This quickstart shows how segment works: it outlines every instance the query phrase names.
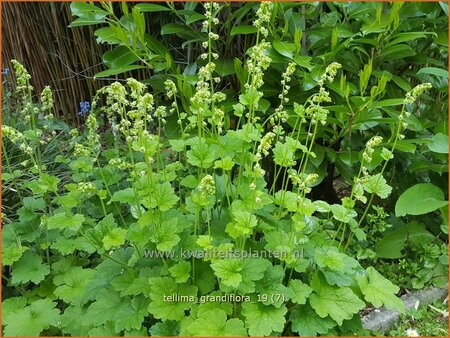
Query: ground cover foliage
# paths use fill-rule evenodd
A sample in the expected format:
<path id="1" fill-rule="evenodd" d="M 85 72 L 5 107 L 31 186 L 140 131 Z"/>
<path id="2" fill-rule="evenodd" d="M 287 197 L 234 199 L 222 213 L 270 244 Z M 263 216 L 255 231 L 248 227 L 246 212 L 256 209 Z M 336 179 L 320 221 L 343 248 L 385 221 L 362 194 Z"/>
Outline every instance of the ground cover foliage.
<path id="1" fill-rule="evenodd" d="M 94 4 L 73 2 L 74 25 L 98 25 L 97 41 L 114 47 L 102 57 L 106 68 L 96 78 L 116 77 L 89 101 L 80 102 L 80 115 L 85 121 L 85 130 L 72 129 L 54 118 L 52 91 L 48 88 L 35 98 L 30 75 L 17 60 L 12 61 L 14 69 L 3 72 L 2 179 L 2 235 L 3 331 L 5 335 L 271 336 L 364 334 L 360 319 L 362 309 L 383 306 L 405 312 L 398 295 L 408 289 L 447 285 L 448 270 L 447 243 L 448 132 L 447 115 L 447 5 L 440 3 L 242 3 Z M 149 79 L 121 79 L 119 74 L 141 68 L 149 71 Z M 145 30 L 149 12 L 156 20 L 150 32 Z"/>
<path id="2" fill-rule="evenodd" d="M 401 321 L 395 324 L 390 330 L 388 334 L 391 336 L 400 336 L 405 335 L 410 336 L 414 335 L 421 336 L 448 336 L 448 313 L 447 298 L 443 301 L 438 300 L 432 303 L 434 304 L 423 305 L 416 303 L 414 308 L 407 311 L 406 314 L 402 315 Z"/>

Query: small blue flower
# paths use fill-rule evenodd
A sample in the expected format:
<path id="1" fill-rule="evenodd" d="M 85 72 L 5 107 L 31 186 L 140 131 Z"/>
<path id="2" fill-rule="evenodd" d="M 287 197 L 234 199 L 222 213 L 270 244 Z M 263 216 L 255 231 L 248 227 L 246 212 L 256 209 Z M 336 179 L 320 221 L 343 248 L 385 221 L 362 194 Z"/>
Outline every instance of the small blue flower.
<path id="1" fill-rule="evenodd" d="M 2 68 L 2 75 L 8 75 L 9 73 L 9 68 L 5 67 L 7 68 Z"/>
<path id="2" fill-rule="evenodd" d="M 78 113 L 81 117 L 82 116 L 85 114 L 89 114 L 90 110 L 90 102 L 88 101 L 82 101 L 79 103 L 80 107 L 80 112 Z"/>

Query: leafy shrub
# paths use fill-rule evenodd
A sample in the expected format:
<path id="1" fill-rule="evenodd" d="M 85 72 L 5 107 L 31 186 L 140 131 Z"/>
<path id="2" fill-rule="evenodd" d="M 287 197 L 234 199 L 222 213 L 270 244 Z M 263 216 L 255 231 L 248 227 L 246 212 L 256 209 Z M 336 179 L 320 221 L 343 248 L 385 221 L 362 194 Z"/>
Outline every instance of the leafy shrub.
<path id="1" fill-rule="evenodd" d="M 422 81 L 432 83 L 431 96 L 424 96 L 418 101 L 417 114 L 406 118 L 410 126 L 406 132 L 408 140 L 398 140 L 397 149 L 401 151 L 385 170 L 395 175 L 394 192 L 384 205 L 394 205 L 399 193 L 416 183 L 429 181 L 438 186 L 447 187 L 446 178 L 441 174 L 448 171 L 447 156 L 427 148 L 429 139 L 442 138 L 448 134 L 446 117 L 448 109 L 448 75 L 446 69 L 448 54 L 447 38 L 448 6 L 442 3 L 276 3 L 266 24 L 268 32 L 266 53 L 272 61 L 264 73 L 263 96 L 259 102 L 258 113 L 264 121 L 279 104 L 277 96 L 283 89 L 279 79 L 289 63 L 296 63 L 295 76 L 289 85 L 293 88 L 285 95 L 289 100 L 283 107 L 289 114 L 293 114 L 293 102 L 304 102 L 318 90 L 318 80 L 330 62 L 339 62 L 343 67 L 345 76 L 330 87 L 333 97 L 333 105 L 328 107 L 333 117 L 331 130 L 319 126 L 314 151 L 321 154 L 313 164 L 319 177 L 311 195 L 332 202 L 339 202 L 333 186 L 342 179 L 350 185 L 359 168 L 360 150 L 369 138 L 375 134 L 385 136 L 390 134 L 388 121 L 397 115 L 396 106 L 401 106 L 403 93 Z M 182 109 L 190 112 L 190 101 L 194 93 L 195 71 L 207 62 L 202 58 L 202 47 L 207 35 L 202 28 L 204 9 L 197 3 L 123 5 L 104 3 L 100 7 L 88 4 L 72 3 L 72 12 L 77 18 L 72 25 L 102 25 L 95 33 L 98 42 L 111 45 L 117 52 L 107 52 L 102 58 L 107 70 L 100 77 L 120 73 L 122 67 L 143 67 L 149 69 L 148 83 L 158 99 L 164 100 L 164 81 L 171 78 L 176 84 Z M 225 3 L 220 6 L 216 14 L 223 24 L 214 28 L 220 42 L 212 42 L 211 49 L 216 55 L 214 74 L 225 80 L 215 86 L 228 95 L 223 104 L 225 128 L 234 127 L 238 119 L 233 110 L 248 76 L 247 59 L 259 33 L 252 22 L 259 3 Z M 180 131 L 174 115 L 167 123 L 165 132 L 173 138 Z M 412 175 L 401 176 L 394 173 L 407 169 Z M 295 119 L 288 119 L 288 129 L 295 128 Z M 277 173 L 268 170 L 270 185 Z M 147 48 L 142 48 L 142 40 L 147 41 Z M 376 162 L 381 158 L 376 151 Z"/>
<path id="2" fill-rule="evenodd" d="M 279 79 L 282 87 L 276 109 L 263 110 L 265 73 L 273 60 L 267 53 L 270 44 L 265 40 L 274 4 L 261 2 L 253 24 L 257 31 L 257 37 L 246 64 L 247 73 L 236 103 L 229 108 L 237 119 L 234 129 L 226 118 L 226 94 L 219 90 L 221 78 L 214 72 L 218 56 L 211 47 L 219 41 L 216 33 L 218 4 L 205 3 L 204 66 L 199 68 L 190 100 L 182 102 L 179 86 L 169 78 L 164 82 L 167 107 L 149 92 L 146 85 L 133 79 L 112 83 L 97 92 L 86 120 L 86 134 L 70 131 L 71 141 L 55 160 L 70 169 L 70 179 L 62 180 L 45 167 L 40 156 L 40 130 L 34 121 L 41 112 L 51 121 L 51 92 L 46 89 L 41 109 L 32 109 L 28 73 L 16 62 L 17 89 L 22 96 L 30 122 L 29 129 L 22 132 L 11 126 L 3 126 L 3 135 L 29 156 L 36 177 L 16 187 L 23 193 L 22 206 L 16 211 L 18 220 L 4 225 L 3 231 L 5 335 L 229 335 L 258 336 L 281 335 L 353 334 L 362 332 L 359 312 L 368 304 L 404 311 L 403 304 L 396 295 L 400 289 L 371 266 L 364 268 L 356 258 L 348 254 L 348 248 L 368 238 L 363 226 L 375 198 L 386 199 L 393 190 L 384 176 L 396 149 L 403 143 L 417 100 L 431 85 L 421 84 L 408 91 L 405 98 L 396 100 L 387 118 L 380 117 L 390 127 L 381 129 L 386 133 L 369 137 L 358 154 L 359 169 L 346 171 L 351 183 L 349 194 L 332 203 L 311 196 L 326 149 L 316 147 L 316 140 L 334 138 L 341 113 L 333 111 L 333 103 L 339 96 L 359 103 L 361 112 L 367 106 L 380 104 L 376 100 L 384 89 L 382 82 L 372 89 L 370 99 L 354 98 L 344 75 L 335 84 L 342 65 L 332 61 L 316 79 L 316 91 L 303 101 L 296 101 L 288 108 L 290 90 L 296 76 L 296 63 L 289 63 Z M 172 118 L 178 126 L 174 132 L 167 126 Z"/>

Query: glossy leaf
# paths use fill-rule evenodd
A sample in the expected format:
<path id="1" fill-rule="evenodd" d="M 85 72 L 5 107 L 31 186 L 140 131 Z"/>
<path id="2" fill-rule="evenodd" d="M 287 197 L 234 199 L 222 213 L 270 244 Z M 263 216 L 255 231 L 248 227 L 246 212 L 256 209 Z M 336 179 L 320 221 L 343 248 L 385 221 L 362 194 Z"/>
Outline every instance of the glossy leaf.
<path id="1" fill-rule="evenodd" d="M 257 32 L 257 28 L 253 26 L 247 25 L 241 25 L 239 26 L 234 26 L 231 30 L 230 34 L 231 36 L 238 35 L 252 34 Z"/>
<path id="2" fill-rule="evenodd" d="M 140 3 L 135 6 L 142 12 L 155 12 L 170 11 L 171 9 L 165 6 L 159 5 L 160 4 L 148 3 Z"/>
<path id="3" fill-rule="evenodd" d="M 430 183 L 419 183 L 409 188 L 401 194 L 396 203 L 395 208 L 395 212 L 396 216 L 415 215 L 422 215 L 436 210 L 448 204 L 448 203 L 444 198 L 444 194 L 441 189 Z"/>
<path id="4" fill-rule="evenodd" d="M 144 66 L 134 65 L 128 65 L 130 66 L 125 66 L 112 69 L 103 71 L 96 74 L 95 75 L 94 77 L 97 78 L 101 78 L 118 75 L 129 71 L 145 68 Z"/>

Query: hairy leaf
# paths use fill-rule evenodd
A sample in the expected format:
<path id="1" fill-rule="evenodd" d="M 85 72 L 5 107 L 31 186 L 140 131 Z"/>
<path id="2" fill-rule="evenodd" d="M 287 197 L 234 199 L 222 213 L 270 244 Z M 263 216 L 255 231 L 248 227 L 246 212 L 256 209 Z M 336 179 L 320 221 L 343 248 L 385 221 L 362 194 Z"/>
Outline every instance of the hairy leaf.
<path id="1" fill-rule="evenodd" d="M 390 309 L 396 310 L 400 312 L 405 312 L 405 307 L 401 299 L 396 296 L 399 290 L 399 288 L 383 276 L 371 266 L 366 269 L 366 276 L 358 276 L 358 284 L 366 300 L 371 303 L 376 307 L 380 307 L 383 305 Z"/>
<path id="2" fill-rule="evenodd" d="M 274 333 L 279 333 L 283 331 L 284 325 L 286 320 L 284 315 L 288 312 L 284 304 L 278 308 L 271 305 L 267 306 L 261 303 L 249 303 L 247 302 L 242 305 L 242 313 L 245 318 L 245 322 L 250 336 L 270 336 Z"/>
<path id="3" fill-rule="evenodd" d="M 316 274 L 313 278 L 311 284 L 314 292 L 310 297 L 310 304 L 320 317 L 324 318 L 328 315 L 340 325 L 342 324 L 343 320 L 350 319 L 364 307 L 365 303 L 356 296 L 350 288 L 346 287 L 337 287 L 328 285 L 324 278 Z"/>

